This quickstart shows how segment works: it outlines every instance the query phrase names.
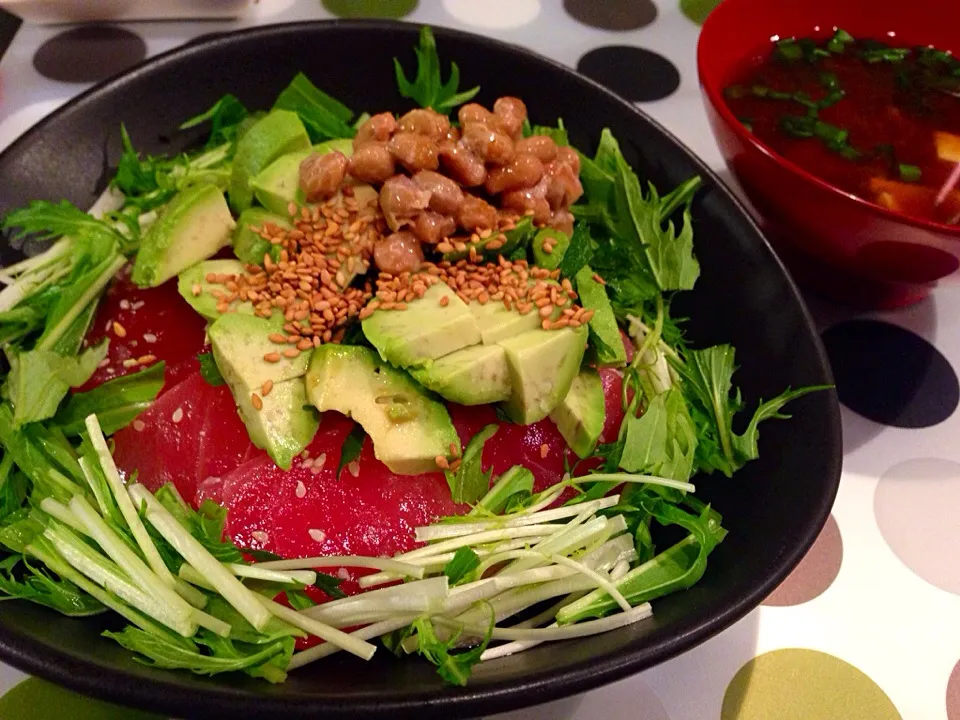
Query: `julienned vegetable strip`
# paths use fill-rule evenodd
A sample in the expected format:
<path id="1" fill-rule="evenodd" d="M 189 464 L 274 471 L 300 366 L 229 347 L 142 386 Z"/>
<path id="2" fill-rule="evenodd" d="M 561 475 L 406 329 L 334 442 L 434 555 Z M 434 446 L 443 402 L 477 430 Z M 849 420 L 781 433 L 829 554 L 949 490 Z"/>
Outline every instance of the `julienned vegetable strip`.
<path id="1" fill-rule="evenodd" d="M 119 509 L 141 551 L 152 569 L 166 586 L 175 587 L 174 578 L 160 556 L 127 492 L 101 430 L 99 422 L 95 415 L 90 415 L 85 422 L 90 441 L 95 451 L 102 471 L 113 497 L 113 501 Z"/>
<path id="2" fill-rule="evenodd" d="M 130 498 L 145 506 L 147 519 L 172 547 L 179 553 L 258 631 L 263 631 L 271 616 L 271 612 L 260 603 L 257 595 L 248 589 L 228 570 L 207 551 L 142 485 L 132 485 L 127 490 Z"/>

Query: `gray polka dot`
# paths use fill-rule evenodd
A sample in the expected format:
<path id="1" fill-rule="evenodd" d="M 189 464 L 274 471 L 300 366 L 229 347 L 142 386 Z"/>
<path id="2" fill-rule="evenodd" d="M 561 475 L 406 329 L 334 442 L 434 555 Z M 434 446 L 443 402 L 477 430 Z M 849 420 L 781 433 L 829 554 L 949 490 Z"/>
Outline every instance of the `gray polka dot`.
<path id="1" fill-rule="evenodd" d="M 147 51 L 144 40 L 131 31 L 112 26 L 90 25 L 73 28 L 59 34 L 45 42 L 37 51 L 33 59 L 34 67 L 44 76 L 57 81 L 78 83 L 95 82 L 111 77 L 129 68 L 145 58 Z"/>
<path id="2" fill-rule="evenodd" d="M 564 0 L 564 8 L 568 14 L 583 24 L 606 30 L 631 30 L 644 27 L 656 21 L 658 10 L 651 0 Z"/>
<path id="3" fill-rule="evenodd" d="M 960 507 L 960 463 L 942 459 L 925 458 L 907 460 L 893 467 L 881 477 L 874 494 L 874 511 L 878 525 L 884 539 L 895 554 L 910 570 L 929 583 L 948 592 L 960 595 L 960 564 L 956 560 L 960 552 L 960 537 L 957 533 L 956 507 Z"/>

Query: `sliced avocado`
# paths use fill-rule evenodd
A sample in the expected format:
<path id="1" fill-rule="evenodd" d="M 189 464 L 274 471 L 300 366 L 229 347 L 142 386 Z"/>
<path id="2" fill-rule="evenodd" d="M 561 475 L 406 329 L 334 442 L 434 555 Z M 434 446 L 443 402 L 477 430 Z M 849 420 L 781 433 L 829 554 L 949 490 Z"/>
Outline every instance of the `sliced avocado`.
<path id="1" fill-rule="evenodd" d="M 214 184 L 198 183 L 184 188 L 160 211 L 159 215 L 143 236 L 131 276 L 134 283 L 141 287 L 156 287 L 192 265 L 213 255 L 221 248 L 228 244 L 235 225 L 222 192 Z"/>
<path id="2" fill-rule="evenodd" d="M 296 113 L 284 110 L 273 110 L 252 125 L 238 142 L 234 158 L 229 188 L 230 206 L 238 213 L 250 207 L 253 197 L 252 179 L 263 169 L 281 155 L 298 150 L 310 148 L 310 139 L 302 122 Z"/>
<path id="3" fill-rule="evenodd" d="M 180 273 L 178 277 L 178 290 L 180 295 L 200 314 L 210 320 L 216 320 L 223 315 L 217 311 L 218 300 L 209 292 L 213 290 L 225 290 L 221 285 L 207 282 L 206 277 L 209 273 L 232 275 L 244 273 L 246 268 L 239 260 L 229 259 L 203 260 Z M 233 311 L 242 314 L 253 315 L 254 311 L 252 303 L 248 302 L 232 304 Z M 197 285 L 201 291 L 199 295 L 195 295 L 193 291 Z"/>
<path id="4" fill-rule="evenodd" d="M 269 253 L 275 263 L 279 260 L 281 247 L 271 243 L 260 236 L 259 231 L 265 224 L 270 223 L 286 230 L 293 229 L 288 216 L 273 213 L 261 208 L 251 207 L 242 212 L 237 221 L 237 226 L 232 239 L 234 253 L 242 262 L 250 264 L 263 265 L 265 255 Z"/>
<path id="5" fill-rule="evenodd" d="M 450 401 L 465 405 L 478 405 L 507 400 L 511 395 L 510 376 L 504 349 L 497 345 L 476 345 L 446 355 L 421 368 L 411 369 L 411 374 L 420 384 Z"/>
<path id="6" fill-rule="evenodd" d="M 321 412 L 336 411 L 351 417 L 362 426 L 372 440 L 375 454 L 391 471 L 400 474 L 418 474 L 437 470 L 436 460 L 437 456 L 450 457 L 452 445 L 460 455 L 459 439 L 444 405 L 430 398 L 405 372 L 392 368 L 367 347 L 326 344 L 315 350 L 305 380 L 308 398 Z"/>
<path id="7" fill-rule="evenodd" d="M 535 265 L 552 270 L 559 266 L 570 243 L 570 238 L 562 231 L 552 228 L 544 228 L 538 231 L 532 242 L 532 247 Z M 551 253 L 546 253 L 543 248 L 544 242 L 549 239 L 553 242 Z"/>
<path id="8" fill-rule="evenodd" d="M 500 302 L 490 302 L 483 304 L 472 302 L 467 305 L 476 320 L 483 344 L 488 345 L 493 345 L 506 338 L 540 327 L 541 319 L 537 312 L 529 312 L 523 315 L 514 309 L 509 310 Z"/>
<path id="9" fill-rule="evenodd" d="M 623 366 L 626 362 L 626 352 L 623 341 L 605 286 L 594 279 L 595 272 L 586 264 L 575 276 L 575 286 L 583 307 L 594 312 L 589 324 L 590 331 L 600 342 L 593 344 L 598 366 Z"/>
<path id="10" fill-rule="evenodd" d="M 308 401 L 304 381 L 301 377 L 275 383 L 267 395 L 263 396 L 260 387 L 252 388 L 241 383 L 230 386 L 237 404 L 239 414 L 246 427 L 252 443 L 266 452 L 281 469 L 288 470 L 293 460 L 313 440 L 319 425 L 319 417 Z M 255 409 L 251 398 L 254 393 L 260 397 L 261 409 Z"/>
<path id="11" fill-rule="evenodd" d="M 493 233 L 489 238 L 481 239 L 476 242 L 467 242 L 464 250 L 460 251 L 455 250 L 443 254 L 443 259 L 454 262 L 467 258 L 471 247 L 475 247 L 478 253 L 485 256 L 486 260 L 494 260 L 500 255 L 507 257 L 520 248 L 524 248 L 533 236 L 536 230 L 531 217 L 522 217 L 514 228 L 503 233 Z M 504 236 L 503 245 L 490 249 L 486 248 L 490 243 L 498 238 L 500 234 Z"/>
<path id="12" fill-rule="evenodd" d="M 284 381 L 303 376 L 309 363 L 310 352 L 302 352 L 294 359 L 283 356 L 283 351 L 293 346 L 275 344 L 269 338 L 269 334 L 277 332 L 276 323 L 260 317 L 235 313 L 221 315 L 207 330 L 214 357 L 225 380 L 232 385 L 242 385 L 255 389 L 260 387 L 268 380 L 278 384 Z M 265 354 L 280 353 L 280 360 L 274 363 L 264 360 Z"/>
<path id="13" fill-rule="evenodd" d="M 512 394 L 503 406 L 509 418 L 519 424 L 528 425 L 543 419 L 563 400 L 580 368 L 588 334 L 585 326 L 574 329 L 568 327 L 557 330 L 536 329 L 506 339 L 498 343 L 505 349 L 511 376 Z"/>
<path id="14" fill-rule="evenodd" d="M 377 310 L 362 322 L 364 334 L 385 360 L 398 367 L 417 367 L 461 349 L 481 343 L 481 336 L 474 316 L 463 301 L 445 283 L 437 282 L 428 288 L 423 297 L 408 303 L 406 310 Z M 446 298 L 446 305 L 440 305 L 441 298 Z"/>
<path id="15" fill-rule="evenodd" d="M 338 151 L 349 157 L 353 152 L 352 139 L 338 139 L 328 141 L 314 146 L 289 152 L 278 157 L 260 171 L 251 181 L 252 188 L 258 202 L 272 212 L 287 216 L 289 204 L 293 202 L 299 206 L 306 203 L 304 194 L 300 187 L 300 178 L 299 171 L 300 165 L 309 155 Z"/>
<path id="16" fill-rule="evenodd" d="M 574 378 L 569 391 L 562 401 L 549 415 L 572 450 L 581 458 L 589 457 L 594 451 L 604 426 L 605 418 L 605 399 L 600 374 L 592 368 L 583 368 Z"/>

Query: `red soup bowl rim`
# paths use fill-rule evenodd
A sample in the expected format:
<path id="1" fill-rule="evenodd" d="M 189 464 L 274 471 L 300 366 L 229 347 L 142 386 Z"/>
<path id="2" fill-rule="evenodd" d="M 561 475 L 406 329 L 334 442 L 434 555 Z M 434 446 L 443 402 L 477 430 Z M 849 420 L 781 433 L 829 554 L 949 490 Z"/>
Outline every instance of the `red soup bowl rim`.
<path id="1" fill-rule="evenodd" d="M 915 217 L 885 208 L 827 182 L 777 152 L 761 141 L 738 120 L 725 101 L 722 88 L 707 80 L 711 76 L 704 69 L 710 65 L 705 40 L 723 19 L 724 13 L 737 13 L 735 0 L 723 0 L 708 17 L 701 30 L 697 50 L 697 67 L 700 86 L 708 98 L 713 109 L 740 140 L 757 150 L 782 168 L 821 190 L 843 198 L 857 205 L 861 210 L 872 213 L 893 222 L 912 226 L 926 231 L 950 236 L 960 241 L 960 225 L 953 225 Z M 740 56 L 738 62 L 741 66 L 756 55 L 757 47 L 750 47 Z M 771 38 L 778 33 L 771 31 Z"/>

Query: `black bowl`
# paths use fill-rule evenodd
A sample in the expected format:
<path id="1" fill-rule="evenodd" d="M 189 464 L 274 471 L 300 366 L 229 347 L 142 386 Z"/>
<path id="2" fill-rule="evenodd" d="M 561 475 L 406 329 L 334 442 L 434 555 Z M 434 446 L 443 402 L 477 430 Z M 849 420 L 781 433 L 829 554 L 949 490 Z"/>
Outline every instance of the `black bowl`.
<path id="1" fill-rule="evenodd" d="M 700 494 L 724 514 L 730 534 L 711 556 L 705 578 L 692 589 L 654 602 L 654 618 L 621 631 L 539 648 L 480 666 L 466 688 L 445 686 L 429 663 L 418 659 L 396 660 L 383 651 L 368 665 L 347 657 L 335 657 L 292 674 L 285 684 L 276 686 L 243 677 L 201 678 L 188 673 L 151 670 L 100 633 L 99 622 L 71 620 L 24 602 L 0 603 L 0 656 L 11 664 L 84 693 L 182 717 L 293 717 L 334 718 L 467 717 L 535 704 L 599 686 L 664 661 L 720 632 L 758 605 L 801 559 L 824 523 L 838 487 L 841 463 L 840 421 L 835 393 L 822 391 L 792 404 L 793 419 L 763 426 L 760 458 L 732 479 L 699 477 Z M 297 71 L 305 71 L 319 86 L 357 110 L 401 110 L 409 106 L 396 92 L 391 62 L 396 55 L 411 63 L 418 27 L 384 22 L 324 22 L 267 27 L 208 39 L 161 56 L 82 95 L 31 130 L 0 157 L 0 212 L 41 197 L 89 206 L 103 188 L 120 154 L 119 123 L 124 122 L 138 148 L 153 153 L 175 152 L 197 141 L 198 133 L 176 133 L 177 125 L 231 91 L 250 107 L 266 107 Z M 694 205 L 696 249 L 704 270 L 695 290 L 678 302 L 680 314 L 690 317 L 689 335 L 695 344 L 734 343 L 741 369 L 736 376 L 750 404 L 788 387 L 833 382 L 813 324 L 793 283 L 747 213 L 716 177 L 678 141 L 643 113 L 590 81 L 549 60 L 499 42 L 459 32 L 437 30 L 440 57 L 459 63 L 465 87 L 481 85 L 478 101 L 488 104 L 505 93 L 525 99 L 535 122 L 553 123 L 562 116 L 577 147 L 592 151 L 603 127 L 611 128 L 639 175 L 664 190 L 698 173 L 706 179 Z"/>

